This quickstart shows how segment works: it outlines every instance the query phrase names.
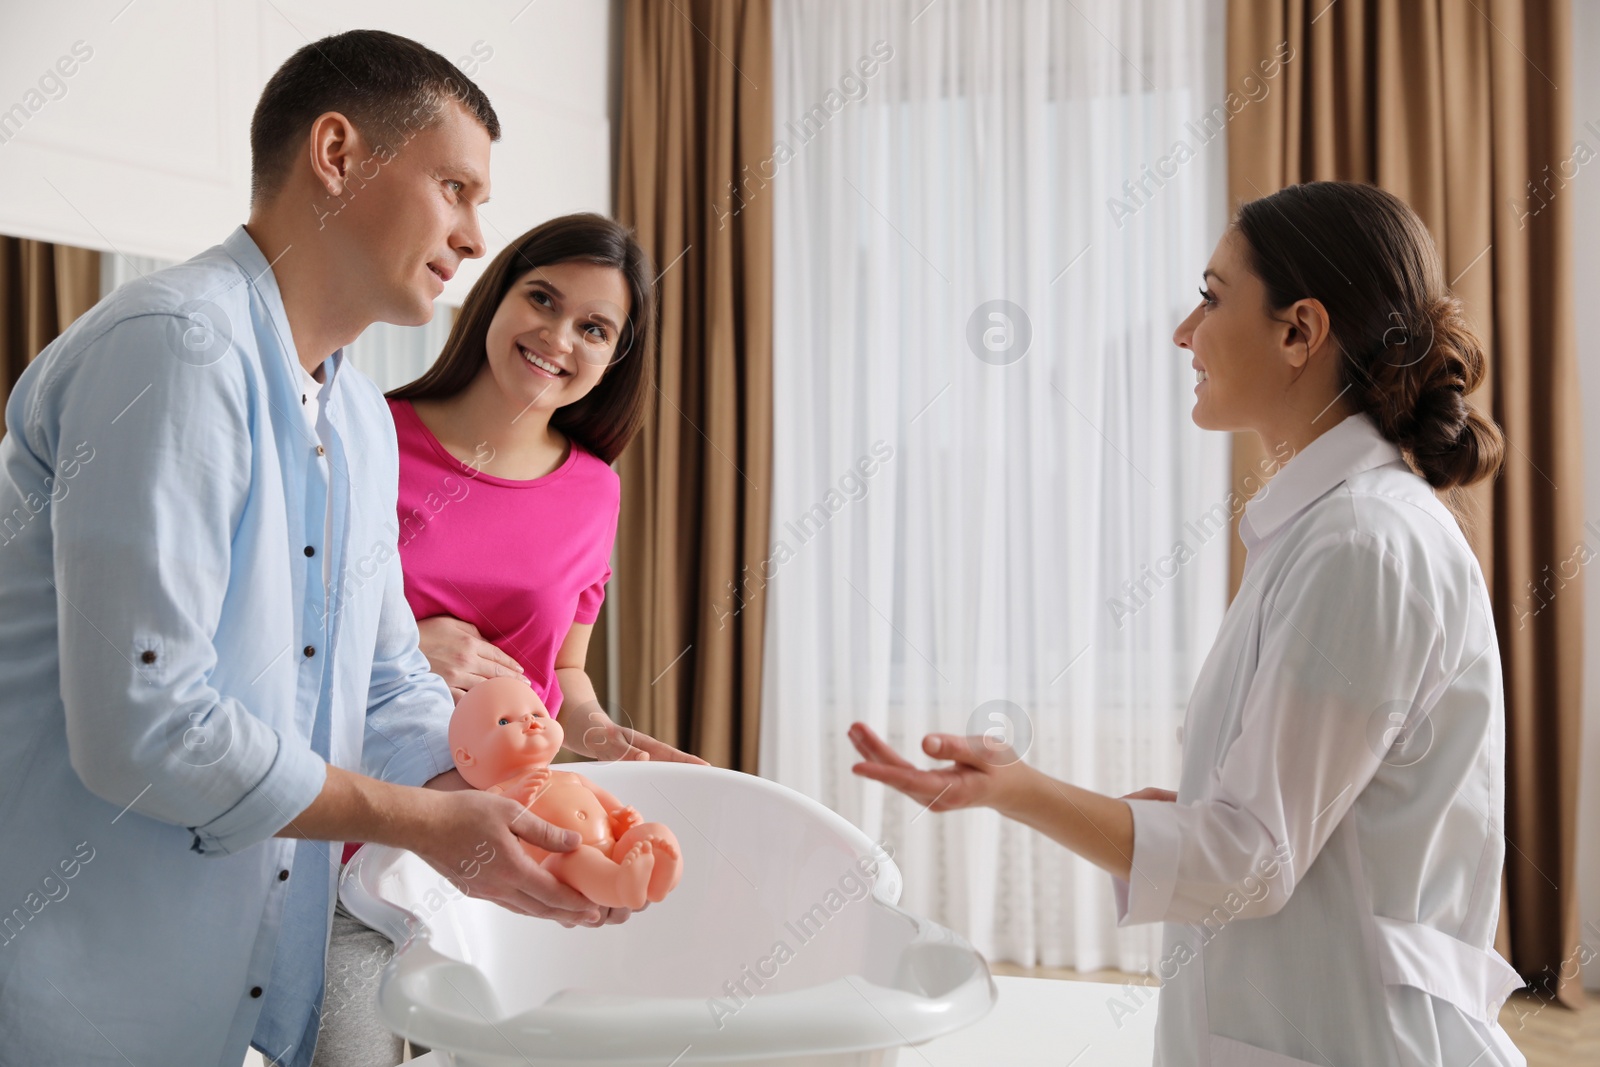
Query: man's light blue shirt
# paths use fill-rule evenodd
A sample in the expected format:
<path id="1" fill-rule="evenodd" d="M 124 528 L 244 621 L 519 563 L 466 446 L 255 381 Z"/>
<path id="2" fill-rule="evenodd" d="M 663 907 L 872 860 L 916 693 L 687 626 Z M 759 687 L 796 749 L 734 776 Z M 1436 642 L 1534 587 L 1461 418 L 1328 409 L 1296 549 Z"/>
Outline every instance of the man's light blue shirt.
<path id="1" fill-rule="evenodd" d="M 396 552 L 397 443 L 385 401 L 374 384 L 336 352 L 327 364 L 325 449 L 302 415 L 298 357 L 272 268 L 242 225 L 220 247 L 118 289 L 67 330 L 26 371 L 9 399 L 0 459 L 0 989 L 0 1064 L 239 1064 L 251 1040 L 282 1064 L 309 1064 L 315 1042 L 339 846 L 273 837 L 320 793 L 328 763 L 414 786 L 448 770 L 449 693 L 421 655 Z"/>

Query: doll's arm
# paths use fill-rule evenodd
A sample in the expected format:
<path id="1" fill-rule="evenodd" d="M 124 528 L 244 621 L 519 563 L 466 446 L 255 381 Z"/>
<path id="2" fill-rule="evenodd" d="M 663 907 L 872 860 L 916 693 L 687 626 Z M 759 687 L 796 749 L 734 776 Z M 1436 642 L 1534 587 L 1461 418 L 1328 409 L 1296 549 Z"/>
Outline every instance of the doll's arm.
<path id="1" fill-rule="evenodd" d="M 490 787 L 485 791 L 492 794 L 508 796 L 525 804 L 530 803 L 548 785 L 551 774 L 549 765 L 533 766 L 511 778 Z"/>
<path id="2" fill-rule="evenodd" d="M 593 794 L 607 813 L 612 824 L 613 834 L 618 837 L 627 830 L 643 821 L 642 816 L 635 808 L 623 804 L 613 794 L 580 775 L 575 775 Z"/>

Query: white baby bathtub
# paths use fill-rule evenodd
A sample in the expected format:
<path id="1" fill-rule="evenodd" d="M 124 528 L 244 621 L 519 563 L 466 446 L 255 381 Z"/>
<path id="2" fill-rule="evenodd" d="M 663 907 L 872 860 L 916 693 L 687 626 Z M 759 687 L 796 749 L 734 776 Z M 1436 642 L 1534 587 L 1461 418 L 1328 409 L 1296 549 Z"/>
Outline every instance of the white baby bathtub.
<path id="1" fill-rule="evenodd" d="M 887 853 L 837 814 L 797 792 L 760 778 L 715 768 L 648 762 L 574 766 L 650 819 L 670 825 L 682 844 L 685 875 L 670 897 L 614 927 L 569 929 L 468 898 L 410 853 L 370 844 L 358 852 L 342 877 L 340 896 L 346 908 L 399 946 L 380 979 L 379 1011 L 395 1032 L 440 1052 L 445 1062 L 464 1067 L 737 1064 L 801 1067 L 888 1067 L 900 1049 L 968 1026 L 988 1012 L 998 994 L 982 956 L 952 931 L 899 910 L 900 873 Z"/>

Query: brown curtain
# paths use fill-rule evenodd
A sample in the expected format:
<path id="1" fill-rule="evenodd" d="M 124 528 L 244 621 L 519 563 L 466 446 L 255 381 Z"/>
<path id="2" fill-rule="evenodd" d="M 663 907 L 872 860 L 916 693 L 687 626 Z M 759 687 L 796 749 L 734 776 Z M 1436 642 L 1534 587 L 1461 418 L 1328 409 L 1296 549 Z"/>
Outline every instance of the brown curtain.
<path id="1" fill-rule="evenodd" d="M 738 195 L 772 152 L 770 0 L 627 0 L 623 26 L 623 74 L 617 217 L 635 229 L 659 270 L 658 391 L 642 434 L 620 460 L 623 494 L 618 546 L 620 705 L 634 725 L 718 764 L 754 772 L 757 764 L 764 597 L 747 572 L 766 555 L 769 529 L 771 442 L 772 222 L 770 191 Z"/>
<path id="2" fill-rule="evenodd" d="M 8 400 L 11 388 L 34 357 L 80 315 L 99 300 L 100 272 L 99 253 L 80 248 L 0 235 L 0 412 Z"/>
<path id="3" fill-rule="evenodd" d="M 1531 985 L 1574 1005 L 1583 997 L 1569 961 L 1580 945 L 1575 832 L 1582 672 L 1582 591 L 1578 580 L 1530 600 L 1533 584 L 1567 572 L 1583 534 L 1580 410 L 1575 348 L 1571 228 L 1573 200 L 1560 175 L 1571 177 L 1571 14 L 1568 0 L 1229 0 L 1227 84 L 1244 102 L 1229 123 L 1229 195 L 1236 204 L 1299 182 L 1323 179 L 1367 180 L 1401 195 L 1420 213 L 1440 247 L 1449 280 L 1489 345 L 1489 375 L 1474 399 L 1500 423 L 1510 443 L 1501 477 L 1466 494 L 1470 535 L 1492 592 L 1504 668 L 1507 719 L 1506 860 L 1500 947 Z M 1235 439 L 1234 474 L 1238 486 L 1261 454 L 1253 437 Z M 1260 95 L 1260 66 L 1286 41 L 1294 55 Z M 1243 551 L 1235 538 L 1234 589 Z"/>

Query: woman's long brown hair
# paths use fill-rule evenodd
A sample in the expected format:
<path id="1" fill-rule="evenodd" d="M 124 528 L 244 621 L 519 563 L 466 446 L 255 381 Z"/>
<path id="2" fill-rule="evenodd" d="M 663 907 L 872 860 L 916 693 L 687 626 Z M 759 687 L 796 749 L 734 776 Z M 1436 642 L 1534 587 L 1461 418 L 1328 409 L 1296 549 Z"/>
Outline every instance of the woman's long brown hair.
<path id="1" fill-rule="evenodd" d="M 474 379 L 487 362 L 487 334 L 490 323 L 509 289 L 532 270 L 560 263 L 578 261 L 617 268 L 624 276 L 632 302 L 614 353 L 600 381 L 585 397 L 554 412 L 550 424 L 607 463 L 612 463 L 642 426 L 647 398 L 654 381 L 652 335 L 655 310 L 651 263 L 629 228 L 598 214 L 583 213 L 554 218 L 517 238 L 497 255 L 470 291 L 439 358 L 421 377 L 386 394 L 395 400 L 446 399 L 460 394 Z"/>

